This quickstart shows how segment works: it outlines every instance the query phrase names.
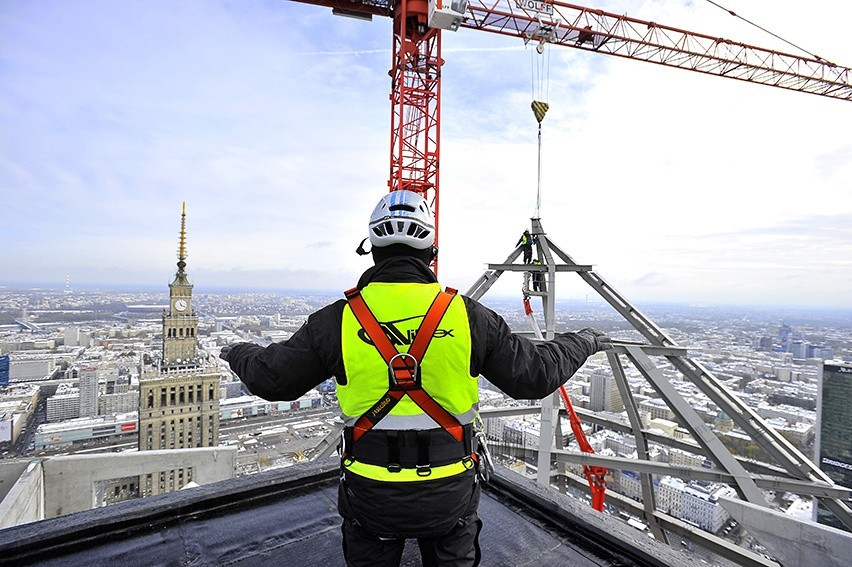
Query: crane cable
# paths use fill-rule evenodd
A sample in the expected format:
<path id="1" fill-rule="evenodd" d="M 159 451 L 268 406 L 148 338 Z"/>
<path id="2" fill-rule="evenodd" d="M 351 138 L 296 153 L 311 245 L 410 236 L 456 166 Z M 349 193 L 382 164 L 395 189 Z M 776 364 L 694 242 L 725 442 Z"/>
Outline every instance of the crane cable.
<path id="1" fill-rule="evenodd" d="M 534 218 L 540 218 L 542 173 L 541 162 L 542 150 L 542 134 L 541 125 L 545 115 L 549 108 L 548 98 L 549 94 L 549 67 L 550 57 L 549 50 L 544 50 L 545 40 L 541 39 L 535 50 L 531 50 L 531 80 L 532 100 L 531 107 L 538 123 L 538 151 L 536 204 Z M 535 60 L 537 53 L 540 60 Z"/>
<path id="2" fill-rule="evenodd" d="M 542 58 L 535 62 L 535 54 L 532 54 L 532 99 L 531 107 L 538 124 L 538 181 L 535 217 L 539 219 L 541 204 L 541 174 L 542 122 L 549 108 L 547 100 L 549 93 L 549 50 L 545 50 L 546 39 L 542 38 L 534 51 Z M 600 512 L 604 510 L 607 468 L 598 466 L 583 465 L 583 470 L 589 486 L 593 509 Z M 581 421 L 574 409 L 567 391 L 564 386 L 560 386 L 559 391 L 561 398 L 569 417 L 569 422 L 575 438 L 582 452 L 587 453 L 595 453 L 582 428 Z M 539 340 L 544 338 L 536 321 L 530 302 L 530 296 L 525 292 L 523 299 L 524 311 L 531 321 L 535 335 Z"/>
<path id="3" fill-rule="evenodd" d="M 793 47 L 811 56 L 816 60 L 831 66 L 834 67 L 837 65 L 805 49 L 757 24 L 741 16 L 735 12 L 711 0 L 706 0 L 711 4 L 727 12 L 732 16 L 742 20 L 750 25 L 751 25 Z"/>

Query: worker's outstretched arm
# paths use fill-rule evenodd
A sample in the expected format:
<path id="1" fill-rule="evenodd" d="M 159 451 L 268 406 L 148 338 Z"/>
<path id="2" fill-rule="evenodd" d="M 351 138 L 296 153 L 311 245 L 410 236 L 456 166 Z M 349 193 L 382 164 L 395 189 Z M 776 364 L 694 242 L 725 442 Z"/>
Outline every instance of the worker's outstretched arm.
<path id="1" fill-rule="evenodd" d="M 592 354 L 612 347 L 607 335 L 591 329 L 558 334 L 553 341 L 535 343 L 513 333 L 502 317 L 477 302 L 465 297 L 467 305 L 475 347 L 472 354 L 471 375 L 481 375 L 509 396 L 516 399 L 540 399 L 547 396 L 568 380 L 585 362 Z"/>
<path id="2" fill-rule="evenodd" d="M 335 327 L 339 335 L 339 309 L 325 308 L 310 316 L 307 322 L 287 340 L 264 347 L 248 342 L 236 343 L 225 348 L 223 357 L 252 394 L 268 400 L 295 400 L 333 375 L 329 362 L 330 351 L 326 334 Z"/>

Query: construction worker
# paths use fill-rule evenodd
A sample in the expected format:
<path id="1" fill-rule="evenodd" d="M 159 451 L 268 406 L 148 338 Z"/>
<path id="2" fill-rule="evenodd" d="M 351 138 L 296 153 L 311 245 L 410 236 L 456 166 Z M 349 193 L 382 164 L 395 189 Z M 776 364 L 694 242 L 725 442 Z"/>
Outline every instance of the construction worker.
<path id="1" fill-rule="evenodd" d="M 382 197 L 369 220 L 369 236 L 374 263 L 344 298 L 315 312 L 290 339 L 264 348 L 248 342 L 225 346 L 221 355 L 252 393 L 268 400 L 295 400 L 333 375 L 345 428 L 341 444 L 341 479 L 337 505 L 342 518 L 343 553 L 348 566 L 399 566 L 406 538 L 417 538 L 424 566 L 474 566 L 480 563 L 479 535 L 482 524 L 477 515 L 480 493 L 478 445 L 474 429 L 478 406 L 478 378 L 481 374 L 513 399 L 541 399 L 558 389 L 593 353 L 611 347 L 608 337 L 592 329 L 558 335 L 552 342 L 535 343 L 512 333 L 502 317 L 472 299 L 456 294 L 454 290 L 443 291 L 428 266 L 435 256 L 433 215 L 428 204 L 418 193 L 397 190 Z"/>
<path id="2" fill-rule="evenodd" d="M 544 276 L 544 272 L 540 271 L 532 271 L 532 279 L 533 291 L 541 292 L 545 291 Z M 541 266 L 542 262 L 537 258 L 531 263 L 534 265 Z"/>
<path id="3" fill-rule="evenodd" d="M 528 229 L 525 229 L 515 246 L 521 246 L 523 253 L 523 263 L 527 264 L 531 263 L 532 257 L 532 247 L 535 242 L 535 238 L 530 233 Z"/>

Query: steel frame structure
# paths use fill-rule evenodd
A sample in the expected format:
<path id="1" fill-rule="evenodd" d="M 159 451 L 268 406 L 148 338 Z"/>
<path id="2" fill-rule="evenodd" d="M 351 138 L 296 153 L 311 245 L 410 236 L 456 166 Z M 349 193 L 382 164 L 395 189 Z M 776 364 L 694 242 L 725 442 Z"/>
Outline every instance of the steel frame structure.
<path id="1" fill-rule="evenodd" d="M 827 475 L 723 385 L 721 381 L 699 363 L 688 357 L 686 349 L 678 345 L 658 326 L 620 294 L 588 265 L 578 264 L 546 235 L 539 218 L 532 218 L 530 232 L 535 238 L 539 257 L 543 262 L 541 266 L 513 263 L 521 253 L 521 247 L 515 248 L 503 263 L 488 265 L 488 269 L 465 294 L 479 300 L 505 272 L 524 272 L 524 292 L 542 298 L 546 336 L 536 327 L 531 334 L 549 340 L 555 335 L 556 272 L 575 272 L 646 339 L 647 344 L 617 342 L 607 358 L 627 412 L 629 428 L 621 424 L 620 430 L 630 430 L 636 438 L 638 460 L 610 458 L 584 453 L 570 453 L 554 447 L 558 424 L 558 402 L 555 394 L 543 400 L 538 410 L 541 416 L 540 445 L 538 449 L 538 484 L 550 487 L 552 462 L 569 462 L 639 472 L 641 480 L 644 517 L 656 538 L 666 541 L 655 502 L 651 474 L 669 474 L 687 479 L 710 479 L 732 485 L 741 499 L 755 505 L 767 507 L 761 488 L 772 488 L 816 497 L 852 530 L 852 511 L 846 503 L 850 493 L 849 489 L 837 487 Z M 637 405 L 630 390 L 622 364 L 622 357 L 626 358 L 642 375 L 689 431 L 697 446 L 690 444 L 687 450 L 710 458 L 718 470 L 711 473 L 680 467 L 659 466 L 648 461 L 648 441 L 661 439 L 642 428 Z M 669 363 L 738 424 L 781 468 L 765 464 L 747 468 L 745 460 L 734 456 L 672 385 L 652 357 Z M 530 291 L 529 282 L 531 271 L 545 271 L 548 277 L 544 291 Z M 578 410 L 581 419 L 595 423 L 593 413 Z M 510 413 L 529 413 L 527 407 Z"/>

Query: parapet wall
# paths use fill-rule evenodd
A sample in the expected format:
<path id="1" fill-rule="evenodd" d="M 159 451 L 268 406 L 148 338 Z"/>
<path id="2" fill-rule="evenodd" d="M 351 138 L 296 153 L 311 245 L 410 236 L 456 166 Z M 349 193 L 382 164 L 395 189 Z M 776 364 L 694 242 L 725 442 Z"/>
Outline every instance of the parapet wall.
<path id="1" fill-rule="evenodd" d="M 136 476 L 168 470 L 193 467 L 195 471 L 193 479 L 199 485 L 214 483 L 234 477 L 237 447 L 205 447 L 188 449 L 66 456 L 49 458 L 43 461 L 44 509 L 43 518 L 51 518 L 91 509 L 95 502 L 95 483 L 125 477 Z"/>
<path id="2" fill-rule="evenodd" d="M 41 461 L 33 460 L 26 468 L 0 503 L 0 529 L 44 519 L 43 482 L 43 470 Z"/>

